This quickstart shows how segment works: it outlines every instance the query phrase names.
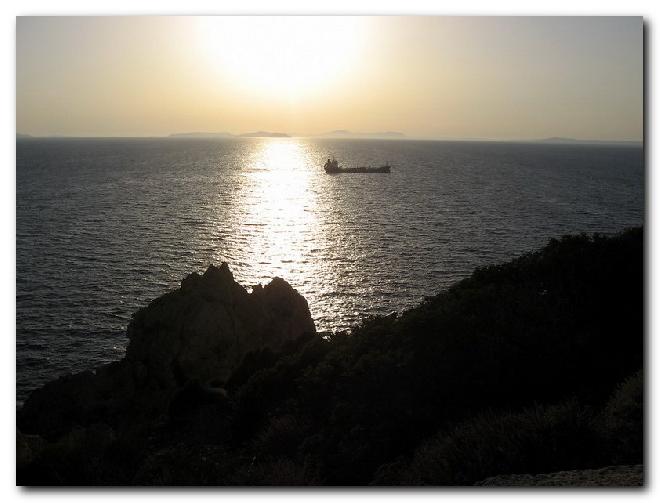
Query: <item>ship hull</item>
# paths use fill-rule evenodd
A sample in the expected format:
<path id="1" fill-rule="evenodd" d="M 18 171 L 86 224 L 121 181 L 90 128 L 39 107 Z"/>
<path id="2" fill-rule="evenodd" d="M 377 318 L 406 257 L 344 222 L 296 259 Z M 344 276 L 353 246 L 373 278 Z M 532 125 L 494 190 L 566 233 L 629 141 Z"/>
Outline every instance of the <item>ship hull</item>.
<path id="1" fill-rule="evenodd" d="M 367 167 L 345 168 L 325 168 L 326 173 L 330 174 L 353 173 L 390 173 L 390 166 L 383 166 L 379 167 Z"/>

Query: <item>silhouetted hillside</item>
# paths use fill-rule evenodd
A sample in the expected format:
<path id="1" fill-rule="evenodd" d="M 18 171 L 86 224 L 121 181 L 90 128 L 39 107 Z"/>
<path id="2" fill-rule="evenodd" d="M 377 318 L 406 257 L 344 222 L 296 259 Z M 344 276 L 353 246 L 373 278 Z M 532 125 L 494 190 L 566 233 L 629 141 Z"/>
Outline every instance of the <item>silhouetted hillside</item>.
<path id="1" fill-rule="evenodd" d="M 470 485 L 492 476 L 513 473 L 545 473 L 643 462 L 642 424 L 643 368 L 643 230 L 634 229 L 613 237 L 579 235 L 551 241 L 542 249 L 506 263 L 477 269 L 471 276 L 398 316 L 367 319 L 350 334 L 317 335 L 308 330 L 301 337 L 247 352 L 217 393 L 173 368 L 172 391 L 159 396 L 170 405 L 151 412 L 132 404 L 130 420 L 113 421 L 108 413 L 113 404 L 81 416 L 61 415 L 60 431 L 46 441 L 39 436 L 47 433 L 47 425 L 36 426 L 19 413 L 18 479 L 20 484 L 221 484 L 310 485 L 401 484 Z M 165 305 L 157 300 L 140 318 L 153 332 L 140 337 L 155 337 L 168 327 Z M 44 398 L 39 414 L 56 413 L 60 403 Z M 294 297 L 285 287 L 286 297 L 272 303 L 273 317 Z M 157 361 L 169 361 L 166 352 Z M 203 369 L 211 368 L 205 356 Z"/>

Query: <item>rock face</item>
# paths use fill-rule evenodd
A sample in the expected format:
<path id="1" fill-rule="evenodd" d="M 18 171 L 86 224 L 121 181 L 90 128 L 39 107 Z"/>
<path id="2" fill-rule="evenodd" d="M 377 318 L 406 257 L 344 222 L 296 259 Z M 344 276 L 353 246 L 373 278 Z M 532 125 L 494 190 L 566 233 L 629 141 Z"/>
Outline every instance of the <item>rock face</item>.
<path id="1" fill-rule="evenodd" d="M 266 287 L 257 286 L 251 294 L 235 281 L 227 265 L 223 263 L 220 267 L 210 266 L 202 276 L 194 272 L 182 281 L 181 288 L 164 295 L 134 314 L 127 331 L 130 340 L 125 358 L 118 362 L 75 375 L 62 377 L 31 394 L 18 416 L 18 427 L 25 433 L 37 433 L 54 439 L 75 426 L 91 424 L 99 421 L 112 424 L 136 415 L 153 416 L 163 412 L 175 394 L 193 383 L 202 388 L 220 389 L 248 352 L 265 348 L 276 351 L 286 344 L 304 335 L 315 334 L 315 328 L 306 300 L 284 280 L 275 277 Z"/>
<path id="2" fill-rule="evenodd" d="M 284 343 L 315 330 L 306 301 L 284 280 L 276 278 L 264 288 L 258 287 L 250 294 L 236 282 L 225 263 L 218 268 L 211 265 L 203 275 L 192 274 L 182 281 L 180 289 L 161 297 L 136 313 L 128 329 L 129 344 L 126 358 L 132 365 L 144 367 L 144 371 L 164 387 L 179 386 L 194 378 L 202 383 L 222 385 L 247 352 L 261 348 L 278 349 Z"/>
<path id="3" fill-rule="evenodd" d="M 480 486 L 519 487 L 546 487 L 550 486 L 567 487 L 623 487 L 644 486 L 644 470 L 643 465 L 620 465 L 588 470 L 573 470 L 534 475 L 528 474 L 502 475 L 490 477 L 474 485 Z"/>

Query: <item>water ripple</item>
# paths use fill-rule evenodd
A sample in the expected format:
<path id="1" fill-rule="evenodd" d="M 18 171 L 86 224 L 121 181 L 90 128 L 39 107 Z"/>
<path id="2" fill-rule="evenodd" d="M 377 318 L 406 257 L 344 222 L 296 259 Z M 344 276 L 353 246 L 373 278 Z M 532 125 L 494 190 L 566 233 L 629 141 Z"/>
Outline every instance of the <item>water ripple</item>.
<path id="1" fill-rule="evenodd" d="M 468 274 L 476 266 L 504 260 L 544 244 L 548 238 L 572 232 L 614 232 L 643 221 L 643 152 L 637 148 L 484 143 L 344 141 L 288 139 L 266 140 L 21 140 L 17 146 L 17 394 L 20 401 L 29 390 L 55 376 L 120 358 L 127 342 L 124 331 L 133 312 L 166 291 L 175 288 L 186 274 L 224 260 L 229 262 L 237 280 L 246 286 L 264 283 L 276 275 L 285 278 L 306 297 L 319 330 L 344 330 L 364 316 L 401 311 Z M 378 164 L 387 159 L 394 167 L 390 175 L 363 174 L 328 176 L 320 169 L 325 159 L 333 153 L 346 165 Z"/>

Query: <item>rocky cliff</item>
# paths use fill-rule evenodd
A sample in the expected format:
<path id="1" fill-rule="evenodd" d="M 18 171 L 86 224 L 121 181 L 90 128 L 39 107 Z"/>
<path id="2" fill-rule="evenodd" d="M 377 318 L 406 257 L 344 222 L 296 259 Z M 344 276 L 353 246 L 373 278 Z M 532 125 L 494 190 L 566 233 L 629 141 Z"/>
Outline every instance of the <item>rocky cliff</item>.
<path id="1" fill-rule="evenodd" d="M 275 351 L 303 336 L 315 334 L 315 328 L 306 300 L 284 280 L 275 277 L 266 287 L 256 286 L 251 293 L 235 281 L 226 263 L 218 267 L 210 265 L 203 275 L 193 273 L 183 280 L 180 288 L 162 296 L 134 314 L 127 331 L 129 342 L 125 358 L 118 362 L 89 371 L 62 377 L 33 392 L 18 415 L 18 426 L 25 433 L 36 433 L 52 440 L 76 428 L 100 422 L 117 426 L 139 417 L 155 417 L 167 410 L 175 399 L 179 399 L 182 392 L 195 388 L 197 392 L 222 397 L 224 384 L 232 372 L 249 352 L 266 348 Z"/>

